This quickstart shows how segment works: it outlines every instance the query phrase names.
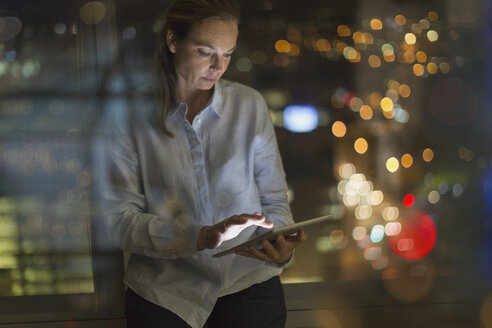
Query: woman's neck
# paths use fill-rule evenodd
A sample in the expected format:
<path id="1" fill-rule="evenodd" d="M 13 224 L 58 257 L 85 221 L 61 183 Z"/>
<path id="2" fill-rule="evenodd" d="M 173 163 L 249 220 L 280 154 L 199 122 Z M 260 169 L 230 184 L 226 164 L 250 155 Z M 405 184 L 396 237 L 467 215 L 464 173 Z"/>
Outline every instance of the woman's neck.
<path id="1" fill-rule="evenodd" d="M 176 99 L 181 102 L 186 104 L 188 108 L 188 111 L 186 116 L 187 120 L 191 123 L 196 115 L 205 107 L 209 100 L 213 92 L 213 88 L 209 90 L 201 90 L 185 91 L 177 87 L 176 92 Z"/>

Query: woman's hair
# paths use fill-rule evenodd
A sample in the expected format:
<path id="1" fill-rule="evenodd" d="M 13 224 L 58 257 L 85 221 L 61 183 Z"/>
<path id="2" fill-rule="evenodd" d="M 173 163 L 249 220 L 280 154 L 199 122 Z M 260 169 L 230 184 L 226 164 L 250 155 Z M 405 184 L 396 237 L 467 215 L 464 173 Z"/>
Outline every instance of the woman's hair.
<path id="1" fill-rule="evenodd" d="M 170 30 L 173 34 L 177 41 L 185 39 L 190 31 L 195 25 L 211 19 L 224 20 L 233 20 L 239 23 L 240 16 L 239 11 L 239 6 L 235 0 L 176 0 L 166 12 L 164 16 L 164 25 L 159 34 L 158 40 L 154 55 L 154 69 L 153 86 L 154 94 L 158 108 L 157 113 L 158 126 L 162 132 L 169 136 L 173 136 L 166 126 L 166 117 L 170 107 L 175 100 L 175 93 L 176 74 L 173 62 L 173 55 L 168 48 L 166 40 L 167 31 Z"/>

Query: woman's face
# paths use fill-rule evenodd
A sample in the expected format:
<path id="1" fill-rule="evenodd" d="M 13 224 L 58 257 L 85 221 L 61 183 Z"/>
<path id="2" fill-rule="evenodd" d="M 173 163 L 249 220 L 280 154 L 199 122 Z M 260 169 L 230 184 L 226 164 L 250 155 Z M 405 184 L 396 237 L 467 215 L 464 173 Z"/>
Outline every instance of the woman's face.
<path id="1" fill-rule="evenodd" d="M 176 40 L 171 31 L 168 31 L 167 38 L 167 42 L 169 49 L 173 54 L 173 60 L 177 75 L 177 88 L 185 92 L 193 92 L 199 90 L 210 90 L 226 70 L 230 62 L 232 53 L 235 49 L 238 33 L 238 27 L 236 22 L 232 20 L 208 20 L 193 27 L 186 38 L 182 40 Z"/>

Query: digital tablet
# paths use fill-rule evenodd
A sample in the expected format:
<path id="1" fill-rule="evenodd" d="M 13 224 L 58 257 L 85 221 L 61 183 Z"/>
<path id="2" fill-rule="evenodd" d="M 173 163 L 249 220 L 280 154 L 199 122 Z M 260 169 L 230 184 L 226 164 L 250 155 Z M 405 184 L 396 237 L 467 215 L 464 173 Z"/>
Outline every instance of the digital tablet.
<path id="1" fill-rule="evenodd" d="M 332 220 L 332 214 L 324 216 L 284 226 L 272 229 L 258 236 L 240 244 L 226 250 L 213 255 L 215 258 L 224 256 L 246 248 L 251 245 L 256 245 L 267 239 L 271 241 L 275 240 L 277 236 L 281 234 L 285 236 L 291 235 L 297 232 L 301 229 L 308 226 L 325 222 Z"/>

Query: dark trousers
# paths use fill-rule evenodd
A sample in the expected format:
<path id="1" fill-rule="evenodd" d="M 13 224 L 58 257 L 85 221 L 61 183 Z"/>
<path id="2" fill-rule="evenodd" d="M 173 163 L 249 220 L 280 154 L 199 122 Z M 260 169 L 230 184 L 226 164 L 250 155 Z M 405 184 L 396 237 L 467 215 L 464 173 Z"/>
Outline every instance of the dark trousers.
<path id="1" fill-rule="evenodd" d="M 219 298 L 205 326 L 207 328 L 284 328 L 286 319 L 285 299 L 279 277 L 277 276 L 262 283 L 254 285 L 242 291 Z M 144 299 L 128 288 L 126 294 L 126 304 L 127 328 L 189 328 L 190 326 L 178 316 L 172 312 Z"/>

